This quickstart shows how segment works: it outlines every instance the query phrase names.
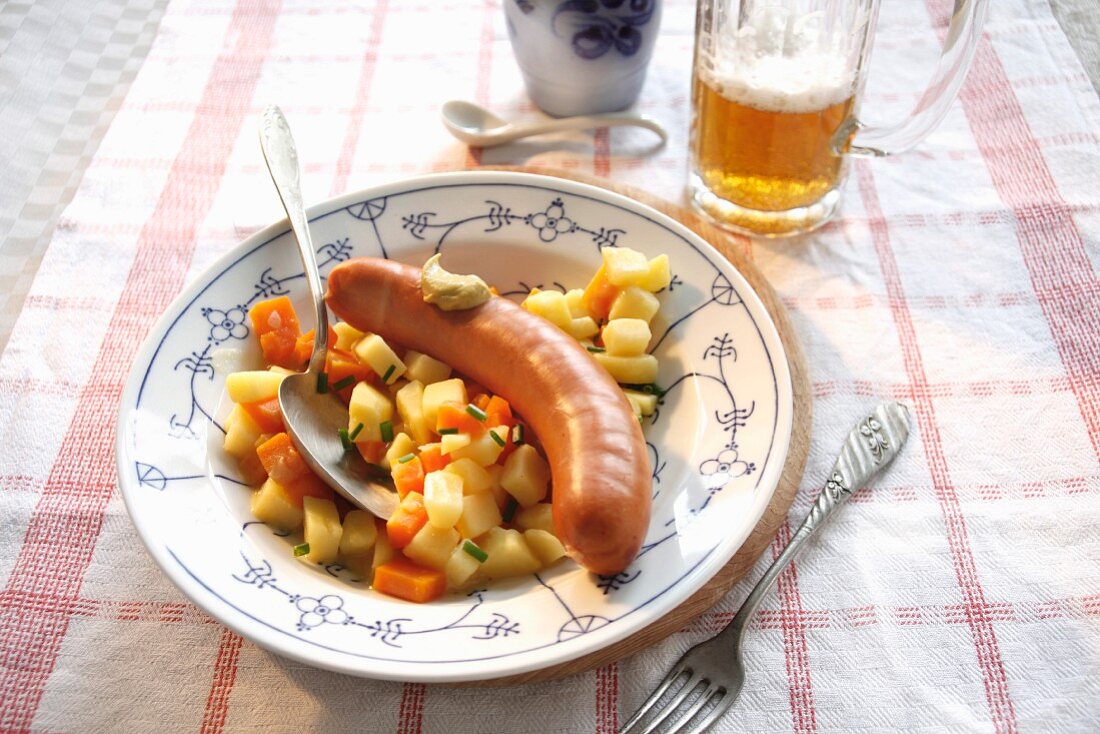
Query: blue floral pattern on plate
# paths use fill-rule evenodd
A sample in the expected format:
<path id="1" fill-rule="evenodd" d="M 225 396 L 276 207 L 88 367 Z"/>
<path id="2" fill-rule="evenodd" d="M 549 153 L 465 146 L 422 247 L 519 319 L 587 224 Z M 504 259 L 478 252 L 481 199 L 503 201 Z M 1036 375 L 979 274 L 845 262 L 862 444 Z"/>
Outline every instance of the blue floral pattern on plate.
<path id="1" fill-rule="evenodd" d="M 671 252 L 674 274 L 651 347 L 664 364 L 659 409 L 646 427 L 654 478 L 654 511 L 650 532 L 636 562 L 611 578 L 591 576 L 566 562 L 531 577 L 421 607 L 378 596 L 338 564 L 312 567 L 290 556 L 295 539 L 251 520 L 247 510 L 248 489 L 220 451 L 226 354 L 247 362 L 250 330 L 245 313 L 256 300 L 284 294 L 304 303 L 305 286 L 288 233 L 272 229 L 251 239 L 209 270 L 169 310 L 143 350 L 125 393 L 119 432 L 120 482 L 132 517 L 157 561 L 203 608 L 261 644 L 315 664 L 362 675 L 423 680 L 455 680 L 495 676 L 577 656 L 641 625 L 697 588 L 736 550 L 735 532 L 748 533 L 756 519 L 747 513 L 734 533 L 723 512 L 761 512 L 779 474 L 789 432 L 789 378 L 774 328 L 739 277 L 717 254 L 652 211 L 589 188 L 541 177 L 499 173 L 444 175 L 396 185 L 319 207 L 310 216 L 323 273 L 352 256 L 371 255 L 420 262 L 435 250 L 519 296 L 534 285 L 561 288 L 594 268 L 601 245 Z M 685 443 L 680 433 L 694 423 L 701 440 Z"/>

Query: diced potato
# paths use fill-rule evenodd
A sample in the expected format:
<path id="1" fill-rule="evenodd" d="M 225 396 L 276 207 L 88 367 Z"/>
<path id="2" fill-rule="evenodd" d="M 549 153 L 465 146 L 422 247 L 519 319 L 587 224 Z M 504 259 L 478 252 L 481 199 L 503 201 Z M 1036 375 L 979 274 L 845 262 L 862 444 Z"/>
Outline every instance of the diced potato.
<path id="1" fill-rule="evenodd" d="M 354 353 L 362 363 L 366 364 L 388 384 L 405 374 L 406 369 L 405 365 L 397 355 L 381 337 L 376 334 L 368 334 L 355 344 Z"/>
<path id="2" fill-rule="evenodd" d="M 539 560 L 543 566 L 549 566 L 567 554 L 560 541 L 551 533 L 541 529 L 528 529 L 523 534 L 528 546 Z"/>
<path id="3" fill-rule="evenodd" d="M 369 580 L 372 576 L 372 571 L 373 551 L 368 551 L 364 553 L 351 555 L 340 553 L 337 560 L 356 577 L 361 580 Z"/>
<path id="4" fill-rule="evenodd" d="M 526 542 L 522 534 L 518 530 L 495 527 L 476 540 L 477 544 L 487 553 L 488 557 L 479 570 L 481 574 L 490 579 L 496 579 L 532 573 L 540 568 L 541 564 Z"/>
<path id="5" fill-rule="evenodd" d="M 373 579 L 374 571 L 377 567 L 391 561 L 395 557 L 396 552 L 391 545 L 386 532 L 380 532 L 377 537 L 371 562 L 370 571 L 366 577 L 369 581 Z"/>
<path id="6" fill-rule="evenodd" d="M 394 438 L 393 442 L 387 450 L 380 464 L 389 470 L 397 463 L 398 459 L 410 453 L 415 453 L 418 445 L 409 435 L 403 432 L 399 432 Z"/>
<path id="7" fill-rule="evenodd" d="M 599 327 L 595 320 L 587 316 L 577 318 L 573 318 L 566 330 L 570 335 L 577 339 L 586 339 L 593 336 L 599 332 Z"/>
<path id="8" fill-rule="evenodd" d="M 331 326 L 337 337 L 336 342 L 330 347 L 346 352 L 353 352 L 356 343 L 367 335 L 344 321 Z"/>
<path id="9" fill-rule="evenodd" d="M 465 551 L 461 542 L 452 552 L 444 569 L 447 578 L 448 588 L 453 589 L 461 589 L 479 569 L 482 563 Z"/>
<path id="10" fill-rule="evenodd" d="M 273 373 L 278 374 L 285 376 L 294 374 L 298 374 L 293 370 L 289 369 L 276 365 L 272 365 L 268 367 L 268 371 Z"/>
<path id="11" fill-rule="evenodd" d="M 303 526 L 304 538 L 310 549 L 305 559 L 317 563 L 332 563 L 337 560 L 342 533 L 342 528 L 338 511 L 333 501 L 307 496 L 303 500 L 303 509 L 304 519 Z"/>
<path id="12" fill-rule="evenodd" d="M 530 293 L 521 305 L 524 309 L 549 321 L 564 330 L 568 332 L 573 319 L 564 294 L 557 291 L 539 291 Z"/>
<path id="13" fill-rule="evenodd" d="M 405 363 L 407 370 L 406 376 L 410 379 L 417 380 L 426 385 L 446 380 L 450 377 L 452 370 L 450 366 L 425 354 L 411 350 L 407 350 L 405 358 Z"/>
<path id="14" fill-rule="evenodd" d="M 452 528 L 459 519 L 463 511 L 463 483 L 461 477 L 456 474 L 444 471 L 435 471 L 427 474 L 425 478 L 424 491 L 424 502 L 430 523 L 440 528 Z"/>
<path id="15" fill-rule="evenodd" d="M 605 353 L 596 353 L 592 356 L 606 369 L 617 382 L 628 384 L 642 384 L 651 383 L 656 380 L 658 372 L 658 362 L 655 356 L 646 354 L 629 357 L 615 356 Z"/>
<path id="16" fill-rule="evenodd" d="M 648 265 L 648 269 L 645 275 L 637 284 L 646 290 L 652 292 L 656 292 L 669 286 L 671 279 L 670 262 L 667 254 L 662 254 L 649 261 Z"/>
<path id="17" fill-rule="evenodd" d="M 540 502 L 530 506 L 518 509 L 513 519 L 514 524 L 522 530 L 540 529 L 554 534 L 552 511 L 552 504 L 544 502 Z"/>
<path id="18" fill-rule="evenodd" d="M 644 354 L 652 335 L 648 323 L 640 319 L 624 318 L 610 321 L 603 329 L 603 340 L 608 355 L 615 356 L 630 357 Z"/>
<path id="19" fill-rule="evenodd" d="M 455 527 L 464 538 L 474 538 L 501 524 L 502 518 L 499 508 L 492 492 L 488 491 L 479 493 L 467 495 L 462 498 L 462 513 Z"/>
<path id="20" fill-rule="evenodd" d="M 251 497 L 251 513 L 259 520 L 278 529 L 293 531 L 303 524 L 303 509 L 291 497 L 285 488 L 269 478 L 264 483 Z"/>
<path id="21" fill-rule="evenodd" d="M 227 393 L 230 399 L 237 403 L 252 403 L 264 401 L 277 397 L 280 384 L 285 379 L 286 375 L 266 370 L 233 372 L 227 376 L 225 385 Z"/>
<path id="22" fill-rule="evenodd" d="M 493 480 L 489 473 L 481 466 L 469 458 L 461 458 L 453 461 L 445 467 L 444 471 L 455 474 L 462 479 L 464 495 L 474 494 L 488 490 L 493 485 Z"/>
<path id="23" fill-rule="evenodd" d="M 425 419 L 422 408 L 423 396 L 423 383 L 413 380 L 401 388 L 395 396 L 398 412 L 402 420 L 405 429 L 418 444 L 430 443 L 434 422 L 430 426 Z"/>
<path id="24" fill-rule="evenodd" d="M 361 422 L 363 426 L 356 437 L 357 442 L 381 440 L 381 423 L 392 419 L 394 410 L 390 397 L 367 382 L 360 382 L 354 387 L 349 405 L 349 432 L 354 431 Z"/>
<path id="25" fill-rule="evenodd" d="M 564 295 L 570 315 L 575 319 L 582 318 L 590 316 L 586 308 L 583 303 L 584 289 L 575 289 L 567 291 Z"/>
<path id="26" fill-rule="evenodd" d="M 462 433 L 443 435 L 440 440 L 440 451 L 442 455 L 448 455 L 453 453 L 470 445 L 471 441 L 469 434 Z"/>
<path id="27" fill-rule="evenodd" d="M 353 510 L 348 512 L 343 521 L 339 547 L 339 553 L 346 556 L 365 554 L 372 550 L 377 540 L 378 531 L 374 515 L 366 511 L 360 510 Z"/>
<path id="28" fill-rule="evenodd" d="M 490 429 L 466 446 L 453 452 L 451 456 L 455 459 L 467 458 L 484 467 L 494 464 L 503 450 L 502 446 L 495 441 L 490 434 L 495 434 L 506 443 L 508 431 L 507 426 L 499 426 Z"/>
<path id="29" fill-rule="evenodd" d="M 648 323 L 657 312 L 660 305 L 657 297 L 648 291 L 638 286 L 628 286 L 620 291 L 612 303 L 609 315 L 610 320 L 626 318 L 640 319 Z"/>
<path id="30" fill-rule="evenodd" d="M 550 477 L 550 471 L 546 462 L 529 443 L 517 448 L 506 460 L 501 478 L 501 485 L 524 507 L 528 507 L 543 500 L 547 494 Z"/>
<path id="31" fill-rule="evenodd" d="M 649 262 L 643 253 L 624 247 L 605 247 L 601 251 L 606 269 L 606 275 L 609 282 L 614 286 L 623 287 L 634 285 L 640 285 L 640 281 L 645 277 L 649 270 Z"/>
<path id="32" fill-rule="evenodd" d="M 656 411 L 657 403 L 657 399 L 656 395 L 635 390 L 625 389 L 624 393 L 631 404 L 635 411 L 636 415 L 645 416 L 651 415 Z"/>
<path id="33" fill-rule="evenodd" d="M 412 560 L 422 565 L 440 570 L 444 570 L 452 552 L 460 540 L 459 532 L 451 528 L 440 528 L 429 522 L 420 529 L 409 544 L 403 549 L 403 553 Z"/>
<path id="34" fill-rule="evenodd" d="M 259 438 L 262 431 L 252 418 L 239 406 L 235 406 L 225 420 L 226 433 L 222 448 L 228 453 L 240 461 L 254 455 L 256 442 Z"/>
<path id="35" fill-rule="evenodd" d="M 464 382 L 459 378 L 454 378 L 426 385 L 423 389 L 422 410 L 425 423 L 430 429 L 435 430 L 439 407 L 445 402 L 457 402 L 465 405 L 468 401 Z"/>

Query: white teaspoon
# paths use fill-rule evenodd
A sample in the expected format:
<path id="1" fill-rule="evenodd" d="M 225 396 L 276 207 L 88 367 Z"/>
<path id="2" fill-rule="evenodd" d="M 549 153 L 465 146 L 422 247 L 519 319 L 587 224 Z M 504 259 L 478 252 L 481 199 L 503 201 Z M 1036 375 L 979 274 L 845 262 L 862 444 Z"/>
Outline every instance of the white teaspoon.
<path id="1" fill-rule="evenodd" d="M 454 137 L 472 146 L 491 147 L 508 143 L 525 137 L 569 130 L 582 130 L 603 127 L 634 126 L 651 130 L 660 137 L 662 145 L 667 142 L 668 133 L 658 122 L 644 116 L 609 113 L 552 119 L 519 124 L 509 122 L 498 117 L 491 112 L 471 102 L 453 99 L 442 106 L 441 115 L 444 125 Z"/>

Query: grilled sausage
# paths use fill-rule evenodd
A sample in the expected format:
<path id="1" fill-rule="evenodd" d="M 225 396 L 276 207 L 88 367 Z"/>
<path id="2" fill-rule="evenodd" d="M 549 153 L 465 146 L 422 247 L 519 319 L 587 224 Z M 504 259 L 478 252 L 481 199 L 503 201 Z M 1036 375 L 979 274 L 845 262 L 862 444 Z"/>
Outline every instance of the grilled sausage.
<path id="1" fill-rule="evenodd" d="M 501 296 L 468 310 L 444 311 L 424 301 L 420 285 L 420 269 L 387 260 L 359 257 L 335 267 L 329 276 L 326 300 L 332 311 L 354 327 L 439 359 L 509 401 L 537 434 L 551 468 L 553 517 L 556 533 L 571 556 L 586 569 L 599 574 L 615 574 L 624 570 L 638 553 L 648 527 L 652 491 L 648 452 L 639 424 L 621 389 L 577 341 L 555 326 Z"/>

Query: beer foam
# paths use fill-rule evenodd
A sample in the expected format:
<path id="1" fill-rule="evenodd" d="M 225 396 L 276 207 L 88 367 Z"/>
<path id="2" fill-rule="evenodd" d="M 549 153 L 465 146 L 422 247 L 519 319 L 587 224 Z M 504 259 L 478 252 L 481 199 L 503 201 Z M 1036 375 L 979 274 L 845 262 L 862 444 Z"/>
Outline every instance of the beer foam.
<path id="1" fill-rule="evenodd" d="M 755 14 L 739 29 L 716 39 L 711 53 L 702 53 L 699 74 L 703 81 L 728 100 L 765 111 L 796 113 L 814 112 L 844 101 L 853 94 L 856 71 L 856 63 L 847 33 L 829 33 L 824 30 L 823 16 L 819 13 L 796 16 L 782 8 L 768 7 Z"/>

